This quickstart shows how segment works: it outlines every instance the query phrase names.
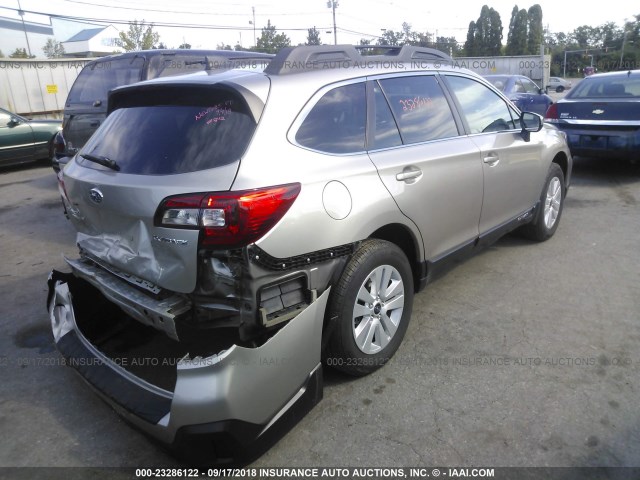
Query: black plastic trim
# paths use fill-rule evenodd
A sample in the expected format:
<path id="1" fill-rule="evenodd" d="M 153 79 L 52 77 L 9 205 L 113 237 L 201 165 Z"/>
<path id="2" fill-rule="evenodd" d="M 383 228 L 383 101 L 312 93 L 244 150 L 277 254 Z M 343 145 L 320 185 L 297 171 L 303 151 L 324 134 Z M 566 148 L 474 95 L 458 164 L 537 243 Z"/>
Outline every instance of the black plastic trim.
<path id="1" fill-rule="evenodd" d="M 67 364 L 77 370 L 87 382 L 111 400 L 132 414 L 152 424 L 156 424 L 170 412 L 172 399 L 159 395 L 130 382 L 116 372 L 101 359 L 92 353 L 81 341 L 76 332 L 72 330 L 66 334 L 58 341 L 57 348 L 66 360 Z"/>
<path id="2" fill-rule="evenodd" d="M 250 259 L 255 263 L 270 270 L 277 270 L 282 271 L 294 269 L 350 255 L 354 253 L 356 244 L 348 244 L 292 257 L 284 258 L 277 258 L 270 255 L 255 245 L 249 248 Z"/>

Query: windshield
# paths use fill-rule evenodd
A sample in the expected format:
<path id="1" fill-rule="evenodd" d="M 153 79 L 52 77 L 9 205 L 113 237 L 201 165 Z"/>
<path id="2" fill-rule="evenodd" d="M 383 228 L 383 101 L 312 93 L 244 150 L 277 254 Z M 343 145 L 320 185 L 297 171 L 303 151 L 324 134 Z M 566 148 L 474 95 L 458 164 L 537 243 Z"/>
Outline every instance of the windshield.
<path id="1" fill-rule="evenodd" d="M 202 92 L 191 90 L 186 93 L 167 91 L 161 92 L 155 91 L 149 92 L 136 92 L 131 97 L 134 103 L 113 111 L 81 151 L 80 157 L 84 155 L 106 159 L 115 163 L 122 173 L 150 175 L 160 175 L 192 172 L 221 166 L 237 161 L 244 152 L 257 126 L 243 99 L 239 94 L 227 90 Z M 96 166 L 92 162 L 78 157 L 77 162 L 86 166 Z"/>
<path id="2" fill-rule="evenodd" d="M 571 92 L 566 98 L 571 98 L 575 99 L 584 98 L 640 98 L 640 75 L 636 74 L 629 74 L 610 76 L 590 77 L 581 81 Z"/>

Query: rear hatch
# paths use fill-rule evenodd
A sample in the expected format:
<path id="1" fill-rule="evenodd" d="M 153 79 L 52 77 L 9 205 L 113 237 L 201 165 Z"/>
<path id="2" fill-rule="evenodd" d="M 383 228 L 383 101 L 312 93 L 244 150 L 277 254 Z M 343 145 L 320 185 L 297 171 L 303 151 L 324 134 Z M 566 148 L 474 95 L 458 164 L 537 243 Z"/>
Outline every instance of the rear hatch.
<path id="1" fill-rule="evenodd" d="M 225 83 L 216 83 L 209 78 L 209 84 L 159 81 L 118 89 L 110 99 L 112 110 L 102 126 L 64 170 L 63 181 L 69 215 L 78 232 L 77 243 L 84 254 L 115 274 L 153 291 L 156 287 L 184 293 L 192 292 L 196 286 L 198 248 L 200 231 L 189 223 L 198 221 L 199 210 L 180 209 L 180 204 L 172 211 L 177 217 L 161 219 L 164 227 L 156 216 L 159 207 L 167 197 L 194 193 L 199 198 L 206 192 L 228 191 L 232 186 L 241 158 L 253 135 L 265 103 L 248 89 Z M 261 98 L 265 98 L 268 91 L 268 78 L 254 74 L 263 89 Z"/>

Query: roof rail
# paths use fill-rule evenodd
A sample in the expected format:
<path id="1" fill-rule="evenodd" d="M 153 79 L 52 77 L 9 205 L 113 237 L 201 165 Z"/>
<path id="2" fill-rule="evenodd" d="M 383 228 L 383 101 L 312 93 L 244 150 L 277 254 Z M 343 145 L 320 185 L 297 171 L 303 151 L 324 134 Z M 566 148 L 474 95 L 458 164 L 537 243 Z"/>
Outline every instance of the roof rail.
<path id="1" fill-rule="evenodd" d="M 402 46 L 380 46 L 374 45 L 368 46 L 338 45 L 322 45 L 318 46 L 308 46 L 286 47 L 279 51 L 267 67 L 264 72 L 271 75 L 283 75 L 319 69 L 356 67 L 364 65 L 368 67 L 377 63 L 382 65 L 389 62 L 411 62 L 429 60 L 441 63 L 452 63 L 453 59 L 448 55 L 436 49 L 406 45 Z M 375 53 L 371 55 L 361 55 L 363 50 L 370 50 Z M 380 49 L 384 51 L 382 55 L 377 53 Z"/>

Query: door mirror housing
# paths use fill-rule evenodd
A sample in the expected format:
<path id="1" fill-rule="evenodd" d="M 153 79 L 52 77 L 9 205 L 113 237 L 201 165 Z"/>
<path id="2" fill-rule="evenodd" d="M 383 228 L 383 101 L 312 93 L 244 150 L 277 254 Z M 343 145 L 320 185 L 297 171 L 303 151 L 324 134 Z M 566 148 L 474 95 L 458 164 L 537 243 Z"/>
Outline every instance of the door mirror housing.
<path id="1" fill-rule="evenodd" d="M 520 118 L 521 132 L 523 138 L 526 142 L 530 142 L 530 132 L 537 132 L 541 130 L 543 125 L 543 120 L 541 116 L 535 113 L 531 112 L 523 112 Z"/>

